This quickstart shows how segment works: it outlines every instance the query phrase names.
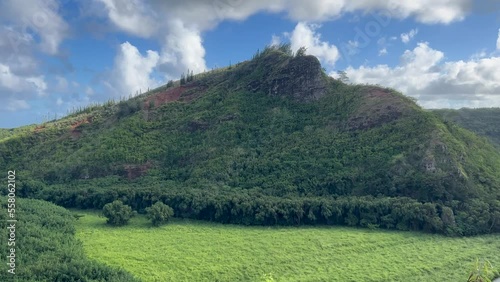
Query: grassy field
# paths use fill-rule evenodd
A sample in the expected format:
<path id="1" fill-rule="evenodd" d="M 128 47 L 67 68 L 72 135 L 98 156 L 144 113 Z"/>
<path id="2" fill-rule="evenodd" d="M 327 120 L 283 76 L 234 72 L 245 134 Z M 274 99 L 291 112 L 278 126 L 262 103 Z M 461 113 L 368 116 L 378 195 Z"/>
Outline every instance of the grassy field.
<path id="1" fill-rule="evenodd" d="M 277 228 L 236 226 L 184 220 L 177 220 L 156 229 L 142 216 L 135 217 L 127 227 L 107 227 L 105 219 L 94 212 L 76 212 L 86 215 L 77 221 L 77 237 L 83 242 L 85 251 L 89 257 L 112 266 L 120 266 L 145 281 L 267 281 L 300 281 L 465 281 L 476 258 L 488 259 L 497 270 L 500 263 L 500 236 L 494 235 L 469 238 L 448 238 L 436 235 L 336 227 L 281 227 Z"/>

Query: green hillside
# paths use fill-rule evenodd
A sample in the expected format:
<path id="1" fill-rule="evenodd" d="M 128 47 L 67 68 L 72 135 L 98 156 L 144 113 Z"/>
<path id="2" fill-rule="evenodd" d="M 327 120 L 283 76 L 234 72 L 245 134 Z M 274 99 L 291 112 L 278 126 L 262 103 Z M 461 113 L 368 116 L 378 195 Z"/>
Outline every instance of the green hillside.
<path id="1" fill-rule="evenodd" d="M 448 109 L 442 109 L 432 110 L 432 111 L 448 121 L 454 122 L 460 126 L 470 130 L 481 136 L 485 136 L 500 149 L 500 108 L 483 108 L 475 109 L 463 108 L 458 110 Z"/>
<path id="2" fill-rule="evenodd" d="M 42 198 L 66 207 L 99 208 L 116 199 L 122 200 L 140 212 L 157 200 L 164 201 L 174 208 L 176 216 L 230 223 L 267 225 L 334 224 L 468 235 L 500 231 L 500 153 L 487 141 L 418 107 L 412 100 L 393 90 L 369 85 L 348 85 L 326 75 L 315 57 L 292 54 L 288 46 L 266 48 L 256 54 L 253 59 L 233 66 L 188 78 L 186 83 L 165 86 L 128 100 L 89 107 L 62 119 L 37 126 L 30 131 L 13 135 L 0 141 L 0 169 L 17 169 L 21 186 L 19 196 Z"/>
<path id="3" fill-rule="evenodd" d="M 75 281 L 102 281 L 125 282 L 140 281 L 135 279 L 129 274 L 121 270 L 117 270 L 86 258 L 84 254 L 81 242 L 75 239 L 75 217 L 65 209 L 43 201 L 18 198 L 14 205 L 17 222 L 14 223 L 14 230 L 8 230 L 12 223 L 7 221 L 7 202 L 2 196 L 0 220 L 2 241 L 2 264 L 3 268 L 0 274 L 0 281 L 16 281 L 21 282 L 44 281 L 65 281 L 70 282 Z M 15 239 L 7 241 L 7 237 Z M 14 257 L 13 261 L 7 256 Z M 10 261 L 15 264 L 10 266 Z M 7 270 L 12 270 L 11 274 Z"/>

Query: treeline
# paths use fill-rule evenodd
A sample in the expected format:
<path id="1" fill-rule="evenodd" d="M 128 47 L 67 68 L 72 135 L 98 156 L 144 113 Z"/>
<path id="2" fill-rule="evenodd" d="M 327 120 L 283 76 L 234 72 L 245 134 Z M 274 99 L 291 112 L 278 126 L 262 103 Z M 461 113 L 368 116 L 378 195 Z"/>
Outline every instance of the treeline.
<path id="1" fill-rule="evenodd" d="M 454 208 L 435 203 L 423 203 L 407 197 L 342 196 L 338 197 L 278 197 L 266 195 L 257 190 L 234 189 L 230 190 L 218 189 L 175 189 L 171 187 L 139 188 L 113 188 L 107 189 L 81 188 L 62 189 L 55 185 L 36 194 L 42 198 L 68 208 L 93 209 L 102 209 L 105 204 L 120 200 L 140 213 L 144 213 L 145 209 L 159 201 L 172 207 L 177 217 L 205 220 L 224 223 L 251 225 L 339 225 L 420 231 L 450 235 L 471 235 L 500 231 L 500 206 L 492 207 L 478 201 L 461 207 L 461 212 L 453 212 Z"/>
<path id="2" fill-rule="evenodd" d="M 89 260 L 85 257 L 81 243 L 74 238 L 75 230 L 73 223 L 75 219 L 73 215 L 65 209 L 44 201 L 18 198 L 16 202 L 15 245 L 9 246 L 6 240 L 2 240 L 2 270 L 0 274 L 0 281 L 62 281 L 66 282 L 77 281 L 113 281 L 120 282 L 139 281 L 124 271 L 111 268 L 102 264 Z M 0 226 L 2 238 L 9 238 L 7 233 L 9 224 L 6 220 L 7 208 L 6 201 L 1 201 L 2 211 L 0 215 Z M 7 259 L 6 255 L 10 253 L 10 248 L 15 248 L 15 275 L 7 272 Z"/>
<path id="3" fill-rule="evenodd" d="M 494 144 L 500 149 L 500 108 L 480 108 L 476 109 L 462 108 L 458 110 L 450 109 L 440 109 L 432 110 L 432 112 L 443 118 L 445 120 L 449 122 L 453 122 L 463 127 L 489 139 Z"/>

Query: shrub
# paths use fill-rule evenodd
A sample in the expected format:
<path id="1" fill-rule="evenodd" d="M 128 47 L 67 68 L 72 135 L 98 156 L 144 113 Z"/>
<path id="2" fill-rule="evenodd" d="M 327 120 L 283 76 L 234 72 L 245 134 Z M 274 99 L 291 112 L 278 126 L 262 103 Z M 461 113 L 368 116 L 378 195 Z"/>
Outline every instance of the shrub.
<path id="1" fill-rule="evenodd" d="M 161 202 L 158 202 L 148 208 L 146 208 L 147 218 L 151 220 L 154 226 L 158 226 L 168 221 L 174 214 L 174 213 L 173 209 L 169 206 Z"/>
<path id="2" fill-rule="evenodd" d="M 129 206 L 125 205 L 119 200 L 115 200 L 114 202 L 106 204 L 103 208 L 103 214 L 107 219 L 107 223 L 113 225 L 123 225 L 127 224 L 132 217 L 136 215 L 136 212 L 131 210 L 133 209 Z"/>

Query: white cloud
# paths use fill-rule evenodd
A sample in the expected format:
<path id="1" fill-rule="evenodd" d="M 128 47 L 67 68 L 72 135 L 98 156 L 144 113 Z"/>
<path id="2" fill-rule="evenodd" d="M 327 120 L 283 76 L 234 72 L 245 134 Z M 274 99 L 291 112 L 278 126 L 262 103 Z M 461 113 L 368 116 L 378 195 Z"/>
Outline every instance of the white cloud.
<path id="1" fill-rule="evenodd" d="M 483 107 L 500 106 L 500 57 L 493 57 L 477 59 L 471 59 L 467 61 L 444 61 L 444 53 L 431 48 L 428 43 L 420 43 L 412 50 L 406 50 L 401 57 L 401 63 L 393 68 L 386 65 L 379 65 L 371 67 L 362 66 L 358 68 L 349 67 L 346 71 L 351 81 L 358 83 L 364 83 L 379 84 L 395 88 L 410 96 L 417 98 L 422 106 L 430 108 L 453 107 Z"/>
<path id="2" fill-rule="evenodd" d="M 26 77 L 17 75 L 11 71 L 11 68 L 7 65 L 0 63 L 0 90 L 2 89 L 6 90 L 11 93 L 34 92 L 43 97 L 47 88 L 47 85 L 45 81 L 43 76 L 32 76 Z"/>
<path id="3" fill-rule="evenodd" d="M 383 56 L 388 54 L 388 52 L 386 48 L 383 48 L 379 50 L 378 56 Z"/>
<path id="4" fill-rule="evenodd" d="M 498 35 L 498 36 L 496 44 L 496 49 L 499 50 L 500 50 L 500 30 L 499 28 Z"/>
<path id="5" fill-rule="evenodd" d="M 142 56 L 138 49 L 127 41 L 126 43 L 121 44 L 118 54 L 115 59 L 115 64 L 108 83 L 107 84 L 113 91 L 115 96 L 127 96 L 140 91 L 145 92 L 149 88 L 157 86 L 159 82 L 150 77 L 158 63 L 160 58 L 157 52 L 148 50 L 146 56 Z"/>
<path id="6" fill-rule="evenodd" d="M 189 27 L 179 20 L 173 20 L 169 24 L 171 31 L 164 39 L 164 44 L 162 49 L 160 62 L 162 63 L 162 70 L 166 70 L 171 76 L 176 76 L 176 75 L 187 71 L 187 69 L 191 70 L 195 73 L 201 72 L 207 69 L 204 58 L 205 54 L 205 50 L 203 46 L 201 36 L 198 30 Z"/>
<path id="7" fill-rule="evenodd" d="M 85 94 L 88 96 L 93 96 L 95 93 L 92 87 L 88 86 L 87 86 L 85 90 Z"/>
<path id="8" fill-rule="evenodd" d="M 30 37 L 28 30 L 35 32 L 39 37 L 39 48 L 44 52 L 52 55 L 57 54 L 59 46 L 63 39 L 67 36 L 69 26 L 58 13 L 59 7 L 58 1 L 54 0 L 28 0 L 22 1 L 10 0 L 0 1 L 0 15 L 1 21 L 7 22 L 17 29 L 21 30 L 21 36 L 11 37 L 11 47 L 15 53 L 20 46 L 26 43 L 25 37 Z"/>
<path id="9" fill-rule="evenodd" d="M 9 111 L 15 111 L 19 110 L 28 109 L 30 108 L 30 106 L 25 100 L 13 99 L 9 99 L 9 100 L 7 103 L 6 109 Z"/>
<path id="10" fill-rule="evenodd" d="M 35 89 L 36 93 L 40 96 L 44 96 L 46 95 L 47 85 L 43 76 L 39 76 L 35 77 L 31 77 L 25 78 L 25 81 L 31 84 L 30 85 L 30 86 Z"/>
<path id="11" fill-rule="evenodd" d="M 64 92 L 63 93 L 67 91 L 69 85 L 67 79 L 62 76 L 56 76 L 57 83 L 55 87 L 56 91 L 60 92 Z"/>
<path id="12" fill-rule="evenodd" d="M 462 20 L 468 7 L 467 0 L 415 0 L 410 2 L 404 1 L 366 0 L 341 1 L 335 0 L 255 0 L 251 1 L 235 0 L 216 0 L 208 1 L 202 0 L 180 1 L 168 0 L 130 1 L 108 0 L 94 0 L 98 7 L 90 9 L 100 16 L 105 15 L 118 29 L 133 35 L 148 38 L 153 38 L 162 44 L 160 55 L 161 65 L 159 69 L 164 72 L 168 78 L 177 77 L 188 68 L 200 71 L 205 69 L 204 55 L 205 51 L 202 42 L 201 33 L 215 27 L 224 20 L 234 20 L 241 21 L 258 12 L 285 13 L 292 20 L 300 22 L 293 32 L 310 36 L 306 39 L 294 38 L 294 42 L 311 43 L 308 52 L 313 55 L 320 54 L 327 63 L 332 64 L 338 59 L 337 48 L 332 45 L 318 41 L 319 36 L 315 32 L 316 27 L 303 23 L 312 21 L 319 22 L 335 19 L 349 12 L 357 11 L 364 12 L 382 12 L 387 19 L 413 17 L 419 22 L 430 23 L 447 23 Z M 180 42 L 190 43 L 181 46 Z"/>
<path id="13" fill-rule="evenodd" d="M 359 41 L 357 41 L 349 40 L 346 46 L 346 48 L 348 55 L 353 55 L 358 53 L 359 51 L 359 45 L 360 47 Z"/>
<path id="14" fill-rule="evenodd" d="M 405 44 L 410 42 L 417 33 L 418 35 L 418 29 L 413 29 L 406 33 L 402 33 L 400 36 L 403 43 L 405 43 Z"/>
<path id="15" fill-rule="evenodd" d="M 57 97 L 56 104 L 58 106 L 59 106 L 63 104 L 64 103 L 62 99 L 59 97 L 58 99 Z"/>
<path id="16" fill-rule="evenodd" d="M 272 46 L 276 46 L 280 44 L 281 44 L 281 38 L 279 36 L 273 35 L 272 36 L 272 37 L 270 45 Z"/>
<path id="17" fill-rule="evenodd" d="M 157 27 L 155 24 L 155 9 L 147 5 L 148 1 L 130 0 L 125 1 L 105 0 L 97 0 L 103 3 L 110 19 L 117 27 L 136 36 L 145 37 L 150 37 L 155 31 Z"/>
<path id="18" fill-rule="evenodd" d="M 466 0 L 425 0 L 403 1 L 371 0 L 355 0 L 349 1 L 327 0 L 313 0 L 305 1 L 299 0 L 285 1 L 275 0 L 270 2 L 279 6 L 281 10 L 287 11 L 291 18 L 300 21 L 322 21 L 334 19 L 346 12 L 360 11 L 364 12 L 381 11 L 388 14 L 394 18 L 403 18 L 414 17 L 417 21 L 425 23 L 441 23 L 448 24 L 452 22 L 462 20 L 469 8 L 470 1 Z"/>
<path id="19" fill-rule="evenodd" d="M 307 47 L 307 54 L 313 55 L 317 57 L 322 61 L 328 64 L 333 66 L 339 58 L 339 54 L 338 50 L 336 46 L 325 41 L 321 41 L 321 34 L 317 32 L 317 29 L 321 27 L 319 25 L 304 23 L 306 22 L 299 22 L 293 31 L 289 36 L 292 50 L 297 51 L 301 47 Z"/>

